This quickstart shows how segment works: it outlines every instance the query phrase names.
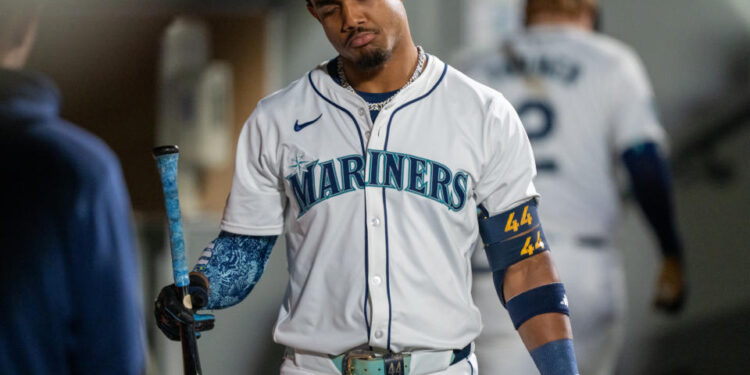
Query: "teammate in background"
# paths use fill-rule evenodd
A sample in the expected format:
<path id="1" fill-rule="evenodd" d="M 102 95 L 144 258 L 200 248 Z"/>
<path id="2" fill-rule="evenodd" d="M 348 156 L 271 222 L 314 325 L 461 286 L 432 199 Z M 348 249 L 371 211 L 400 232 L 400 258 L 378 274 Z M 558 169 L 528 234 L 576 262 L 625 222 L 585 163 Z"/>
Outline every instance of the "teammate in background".
<path id="1" fill-rule="evenodd" d="M 498 50 L 484 56 L 476 56 L 466 71 L 470 76 L 501 91 L 519 112 L 533 146 L 538 172 L 535 183 L 542 196 L 540 211 L 549 240 L 555 248 L 553 256 L 568 290 L 577 356 L 582 374 L 614 374 L 622 339 L 626 298 L 622 264 L 612 244 L 620 204 L 615 166 L 621 162 L 627 169 L 634 194 L 659 240 L 663 259 L 656 295 L 656 306 L 667 311 L 679 311 L 684 295 L 680 241 L 675 228 L 669 167 L 664 155 L 665 136 L 656 116 L 652 90 L 640 60 L 630 48 L 615 40 L 593 31 L 597 18 L 596 0 L 528 0 L 526 6 L 527 29 L 505 40 Z M 533 365 L 503 312 L 498 308 L 491 275 L 482 256 L 475 256 L 473 296 L 481 311 L 485 328 L 477 343 L 481 368 L 493 374 L 532 374 Z"/>
<path id="2" fill-rule="evenodd" d="M 130 205 L 117 159 L 103 141 L 59 118 L 59 95 L 52 82 L 41 74 L 22 69 L 34 42 L 37 28 L 38 9 L 25 0 L 9 6 L 7 1 L 0 2 L 0 158 L 4 162 L 0 174 L 3 185 L 0 201 L 0 237 L 2 241 L 0 274 L 0 373 L 12 375 L 61 374 L 143 374 L 145 370 L 145 331 L 133 240 Z"/>
<path id="3" fill-rule="evenodd" d="M 537 212 L 533 154 L 516 112 L 500 94 L 473 81 L 413 44 L 402 0 L 308 0 L 308 11 L 318 20 L 339 56 L 317 67 L 292 85 L 260 101 L 240 135 L 233 186 L 222 218 L 222 233 L 205 251 L 192 275 L 194 305 L 213 309 L 231 306 L 246 297 L 261 275 L 276 237 L 285 231 L 290 281 L 274 332 L 274 341 L 288 347 L 281 374 L 478 374 L 472 343 L 481 330 L 480 315 L 470 296 L 470 257 L 480 231 L 497 280 L 496 286 L 542 374 L 577 374 L 564 289 L 553 266 Z M 166 286 L 156 301 L 156 322 L 169 338 L 177 338 L 178 323 L 191 320 L 191 312 L 180 308 L 173 286 Z"/>

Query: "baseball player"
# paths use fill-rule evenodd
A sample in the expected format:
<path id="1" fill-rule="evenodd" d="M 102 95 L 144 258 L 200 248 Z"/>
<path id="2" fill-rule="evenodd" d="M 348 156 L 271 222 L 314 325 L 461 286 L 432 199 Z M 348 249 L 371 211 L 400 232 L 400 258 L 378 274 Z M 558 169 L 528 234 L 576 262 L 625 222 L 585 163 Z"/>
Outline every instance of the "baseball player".
<path id="1" fill-rule="evenodd" d="M 130 201 L 118 158 L 101 139 L 60 117 L 60 93 L 53 81 L 46 75 L 28 68 L 26 63 L 34 46 L 42 15 L 39 0 L 12 1 L 0 0 L 0 158 L 3 162 L 0 178 L 4 182 L 0 199 L 0 238 L 2 242 L 0 269 L 0 373 L 10 375 L 90 374 L 142 375 L 147 369 L 146 340 L 139 275 L 138 255 L 134 243 Z"/>
<path id="2" fill-rule="evenodd" d="M 669 311 L 679 310 L 685 290 L 681 270 L 681 245 L 675 229 L 668 165 L 663 153 L 665 137 L 656 115 L 652 90 L 641 62 L 632 50 L 618 41 L 592 31 L 597 20 L 595 0 L 528 0 L 526 7 L 527 30 L 505 40 L 496 51 L 474 58 L 467 70 L 469 75 L 502 91 L 519 113 L 533 146 L 538 173 L 535 183 L 543 197 L 540 211 L 549 240 L 555 245 L 554 259 L 566 284 L 571 307 L 578 362 L 583 374 L 610 374 L 614 371 L 622 337 L 625 308 L 625 292 L 621 262 L 612 245 L 619 208 L 619 194 L 615 167 L 618 162 L 626 167 L 634 194 L 659 240 L 663 254 L 663 264 L 657 288 L 656 306 Z M 482 313 L 485 329 L 478 342 L 478 353 L 483 370 L 495 374 L 532 374 L 534 365 L 528 359 L 523 345 L 494 298 L 492 273 L 482 257 L 474 256 L 474 297 Z M 487 355 L 501 352 L 507 355 Z"/>
<path id="3" fill-rule="evenodd" d="M 208 309 L 226 308 L 243 300 L 258 281 L 278 234 L 286 233 L 289 283 L 274 331 L 274 341 L 287 347 L 281 374 L 478 374 L 473 342 L 481 330 L 480 314 L 471 297 L 471 254 L 480 234 L 493 271 L 497 292 L 542 374 L 577 374 L 565 291 L 553 266 L 537 212 L 533 154 L 516 112 L 500 94 L 471 80 L 413 43 L 403 3 L 399 0 L 309 0 L 306 8 L 320 23 L 339 56 L 320 65 L 288 87 L 260 101 L 240 134 L 234 179 L 218 238 L 206 249 L 192 274 L 193 304 Z M 173 286 L 166 286 L 155 303 L 156 321 L 169 338 L 176 338 L 178 324 L 195 320 L 191 311 L 181 308 Z M 200 329 L 212 327 L 212 317 L 198 316 Z"/>

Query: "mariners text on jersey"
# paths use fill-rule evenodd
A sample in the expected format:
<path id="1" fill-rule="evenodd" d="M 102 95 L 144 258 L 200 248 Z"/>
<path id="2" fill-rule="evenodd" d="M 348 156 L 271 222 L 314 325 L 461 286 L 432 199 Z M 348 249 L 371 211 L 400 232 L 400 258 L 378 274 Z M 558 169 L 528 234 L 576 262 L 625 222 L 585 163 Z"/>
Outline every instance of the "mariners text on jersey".
<path id="1" fill-rule="evenodd" d="M 469 176 L 466 172 L 460 171 L 454 172 L 441 163 L 413 155 L 369 149 L 369 164 L 365 165 L 365 158 L 361 155 L 350 155 L 323 162 L 317 160 L 308 162 L 297 160 L 293 166 L 296 170 L 285 178 L 290 185 L 300 209 L 298 216 L 302 216 L 314 205 L 328 199 L 369 186 L 387 188 L 416 194 L 436 201 L 455 211 L 461 210 L 466 202 L 467 185 Z"/>

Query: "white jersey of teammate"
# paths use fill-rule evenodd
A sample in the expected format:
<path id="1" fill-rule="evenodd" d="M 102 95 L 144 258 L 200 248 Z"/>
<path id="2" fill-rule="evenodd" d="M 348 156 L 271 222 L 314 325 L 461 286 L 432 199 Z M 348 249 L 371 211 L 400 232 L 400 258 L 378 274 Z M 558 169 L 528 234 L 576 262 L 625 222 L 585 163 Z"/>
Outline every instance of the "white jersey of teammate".
<path id="1" fill-rule="evenodd" d="M 565 283 L 571 305 L 571 316 L 580 373 L 601 374 L 611 373 L 621 340 L 625 293 L 620 261 L 611 244 L 619 215 L 620 191 L 615 167 L 626 149 L 644 142 L 663 143 L 664 133 L 656 118 L 652 89 L 640 60 L 630 48 L 611 38 L 595 33 L 564 26 L 534 26 L 505 40 L 497 51 L 473 59 L 465 72 L 479 81 L 501 91 L 518 111 L 532 143 L 538 171 L 535 184 L 541 194 L 540 215 L 555 262 Z M 496 342 L 480 349 L 511 352 L 502 368 L 521 373 L 535 373 L 522 342 L 512 333 L 513 328 L 497 310 L 490 273 L 480 274 L 488 266 L 482 253 L 473 258 L 476 272 L 474 294 L 487 326 L 479 344 Z M 484 365 L 479 351 L 480 365 L 486 370 L 495 366 Z"/>
<path id="2" fill-rule="evenodd" d="M 483 204 L 493 216 L 538 196 L 532 182 L 535 172 L 532 152 L 526 134 L 513 108 L 499 93 L 470 79 L 431 55 L 421 76 L 395 96 L 372 124 L 365 100 L 338 85 L 328 74 L 324 63 L 290 86 L 260 101 L 240 135 L 233 185 L 222 223 L 222 230 L 243 235 L 276 235 L 285 231 L 290 279 L 274 332 L 274 341 L 292 348 L 336 355 L 364 344 L 397 352 L 460 349 L 473 341 L 481 329 L 479 313 L 471 298 L 471 255 L 478 236 L 477 205 Z"/>
<path id="3" fill-rule="evenodd" d="M 465 72 L 473 78 L 502 92 L 518 112 L 531 140 L 538 169 L 536 185 L 543 197 L 540 215 L 548 236 L 557 231 L 565 233 L 575 232 L 581 235 L 609 239 L 615 230 L 620 202 L 619 190 L 613 167 L 623 151 L 634 145 L 649 141 L 662 143 L 664 136 L 655 113 L 652 90 L 640 60 L 629 47 L 604 35 L 562 26 L 537 26 L 515 35 L 504 42 L 500 52 L 481 58 Z"/>

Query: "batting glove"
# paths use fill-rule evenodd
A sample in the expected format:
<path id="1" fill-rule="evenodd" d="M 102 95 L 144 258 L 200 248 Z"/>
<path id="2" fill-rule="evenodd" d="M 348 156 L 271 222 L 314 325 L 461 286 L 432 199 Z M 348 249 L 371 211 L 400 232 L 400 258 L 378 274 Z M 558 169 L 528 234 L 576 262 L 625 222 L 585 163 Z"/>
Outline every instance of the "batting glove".
<path id="1" fill-rule="evenodd" d="M 204 279 L 196 275 L 190 275 L 190 280 L 189 291 L 194 309 L 189 309 L 183 305 L 182 301 L 179 296 L 179 290 L 174 284 L 166 285 L 161 291 L 154 304 L 154 313 L 157 325 L 167 338 L 176 341 L 180 341 L 180 325 L 185 324 L 193 324 L 196 332 L 196 336 L 200 338 L 200 332 L 209 330 L 214 327 L 214 315 L 210 314 L 195 314 L 194 312 L 206 306 L 208 301 L 208 291 Z"/>

